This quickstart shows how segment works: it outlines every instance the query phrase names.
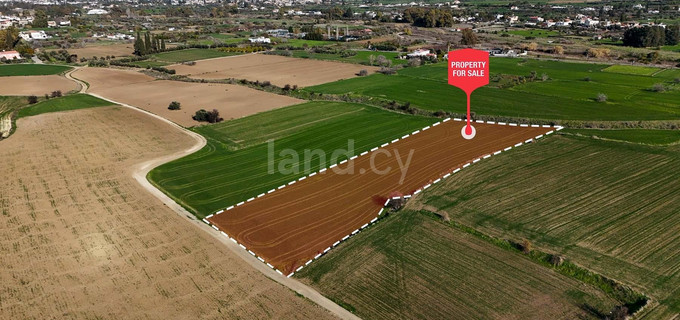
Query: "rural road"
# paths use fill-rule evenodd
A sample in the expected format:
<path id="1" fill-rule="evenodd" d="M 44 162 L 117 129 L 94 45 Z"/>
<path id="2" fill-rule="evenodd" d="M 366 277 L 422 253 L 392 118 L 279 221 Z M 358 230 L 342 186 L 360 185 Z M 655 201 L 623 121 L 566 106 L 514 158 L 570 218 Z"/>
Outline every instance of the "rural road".
<path id="1" fill-rule="evenodd" d="M 355 315 L 324 296 L 314 289 L 294 279 L 285 277 L 266 265 L 234 243 L 220 233 L 198 219 L 184 208 L 150 183 L 146 177 L 151 170 L 165 163 L 193 153 L 204 147 L 207 142 L 203 136 L 186 129 L 171 121 L 142 109 L 122 103 L 91 93 L 87 93 L 88 85 L 83 81 L 73 77 L 71 73 L 80 68 L 75 68 L 65 74 L 66 78 L 76 82 L 82 87 L 79 93 L 86 93 L 101 99 L 141 112 L 166 123 L 192 137 L 196 142 L 191 148 L 179 152 L 154 159 L 136 165 L 133 169 L 133 177 L 139 184 L 164 203 L 168 207 L 184 218 L 194 226 L 208 233 L 227 247 L 235 254 L 267 277 L 302 295 L 342 319 L 361 319 Z"/>

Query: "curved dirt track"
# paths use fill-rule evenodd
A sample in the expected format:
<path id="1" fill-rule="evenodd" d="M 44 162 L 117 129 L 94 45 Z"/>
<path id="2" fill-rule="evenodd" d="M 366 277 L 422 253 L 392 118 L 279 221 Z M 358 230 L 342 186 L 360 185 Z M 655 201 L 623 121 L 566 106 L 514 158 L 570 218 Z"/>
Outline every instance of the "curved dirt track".
<path id="1" fill-rule="evenodd" d="M 184 217 L 193 225 L 203 230 L 228 248 L 249 265 L 269 278 L 304 296 L 342 319 L 359 319 L 357 317 L 310 287 L 296 280 L 284 277 L 264 265 L 254 257 L 246 253 L 242 249 L 202 222 L 195 219 L 193 215 L 150 183 L 146 177 L 148 173 L 156 167 L 173 160 L 198 151 L 205 146 L 206 142 L 204 137 L 194 132 L 187 130 L 169 120 L 136 107 L 121 103 L 90 93 L 94 96 L 148 115 L 166 123 L 183 133 L 188 135 L 196 142 L 190 147 L 172 154 L 159 157 L 137 164 L 133 167 L 132 176 L 143 188 L 162 202 L 180 216 Z M 72 77 L 73 70 L 65 75 L 77 83 L 84 89 L 80 92 L 86 91 L 87 85 L 80 80 Z"/>
<path id="2" fill-rule="evenodd" d="M 408 195 L 468 162 L 555 129 L 549 128 L 518 127 L 475 123 L 478 135 L 472 140 L 464 140 L 460 134 L 464 122 L 448 121 L 350 161 L 338 167 L 343 171 L 330 169 L 214 216 L 207 219 L 212 223 L 286 275 L 307 264 L 348 235 L 378 217 L 378 212 L 390 197 Z M 406 163 L 410 164 L 402 180 L 402 169 Z M 349 173 L 345 173 L 350 168 L 354 169 Z"/>

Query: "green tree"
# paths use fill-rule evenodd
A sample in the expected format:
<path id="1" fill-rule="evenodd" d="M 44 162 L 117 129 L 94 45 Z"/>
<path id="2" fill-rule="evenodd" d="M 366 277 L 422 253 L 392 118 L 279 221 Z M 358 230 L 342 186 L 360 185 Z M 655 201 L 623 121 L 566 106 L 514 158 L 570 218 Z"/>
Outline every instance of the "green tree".
<path id="1" fill-rule="evenodd" d="M 677 25 L 671 25 L 666 27 L 665 32 L 665 44 L 668 45 L 676 45 L 680 43 L 680 24 L 675 24 Z"/>
<path id="2" fill-rule="evenodd" d="M 162 51 L 165 51 L 166 49 L 166 44 L 164 39 L 161 39 L 161 46 L 160 46 Z"/>
<path id="3" fill-rule="evenodd" d="M 168 109 L 171 110 L 179 110 L 181 109 L 181 105 L 180 103 L 176 101 L 173 101 L 169 104 Z"/>
<path id="4" fill-rule="evenodd" d="M 137 32 L 135 41 L 134 46 L 134 54 L 140 56 L 145 55 L 146 53 L 144 43 L 139 32 Z"/>
<path id="5" fill-rule="evenodd" d="M 354 12 L 351 7 L 347 7 L 343 13 L 343 18 L 350 19 L 354 17 Z"/>
<path id="6" fill-rule="evenodd" d="M 20 40 L 19 36 L 19 32 L 17 28 L 11 26 L 4 30 L 0 30 L 0 50 L 13 50 Z"/>
<path id="7" fill-rule="evenodd" d="M 147 31 L 145 34 L 144 42 L 145 54 L 147 54 L 151 52 L 152 47 L 151 42 L 150 33 Z"/>
<path id="8" fill-rule="evenodd" d="M 326 13 L 328 19 L 335 20 L 339 19 L 343 16 L 344 12 L 340 7 L 335 6 L 335 7 L 328 9 L 328 11 Z"/>
<path id="9" fill-rule="evenodd" d="M 649 47 L 660 46 L 664 45 L 667 41 L 664 28 L 660 27 L 656 27 L 644 26 L 646 27 L 635 28 L 631 28 L 627 30 L 624 34 L 623 42 L 625 46 L 640 47 Z"/>
<path id="10" fill-rule="evenodd" d="M 47 21 L 48 19 L 46 14 L 45 11 L 39 10 L 35 12 L 34 20 L 32 24 L 33 27 L 38 28 L 46 28 L 47 26 Z"/>
<path id="11" fill-rule="evenodd" d="M 468 46 L 472 46 L 478 43 L 478 40 L 474 32 L 469 28 L 466 28 L 462 30 L 462 38 L 460 44 Z"/>

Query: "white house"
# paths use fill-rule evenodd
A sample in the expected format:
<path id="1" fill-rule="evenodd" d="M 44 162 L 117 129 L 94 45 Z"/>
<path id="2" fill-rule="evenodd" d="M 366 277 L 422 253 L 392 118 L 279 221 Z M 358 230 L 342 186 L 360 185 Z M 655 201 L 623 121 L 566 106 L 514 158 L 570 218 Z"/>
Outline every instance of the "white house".
<path id="1" fill-rule="evenodd" d="M 423 49 L 416 49 L 415 51 L 406 55 L 408 59 L 413 58 L 419 58 L 428 56 L 432 55 L 430 51 L 431 50 Z"/>
<path id="2" fill-rule="evenodd" d="M 87 15 L 103 15 L 108 14 L 108 11 L 101 9 L 92 9 L 87 12 Z"/>
<path id="3" fill-rule="evenodd" d="M 271 29 L 273 30 L 268 30 L 264 32 L 268 34 L 269 35 L 275 37 L 289 37 L 289 31 L 286 29 Z"/>
<path id="4" fill-rule="evenodd" d="M 26 41 L 39 40 L 43 40 L 51 38 L 52 37 L 48 35 L 44 32 L 46 31 L 34 31 L 20 32 L 19 36 Z"/>
<path id="5" fill-rule="evenodd" d="M 257 37 L 259 38 L 249 38 L 250 43 L 271 43 L 271 39 L 269 38 L 261 37 Z"/>
<path id="6" fill-rule="evenodd" d="M 22 59 L 21 55 L 16 51 L 1 51 L 0 54 L 0 60 L 4 59 L 2 58 L 9 60 L 17 60 Z"/>
<path id="7" fill-rule="evenodd" d="M 8 19 L 0 19 L 0 30 L 2 30 L 8 28 L 13 25 L 12 21 Z"/>

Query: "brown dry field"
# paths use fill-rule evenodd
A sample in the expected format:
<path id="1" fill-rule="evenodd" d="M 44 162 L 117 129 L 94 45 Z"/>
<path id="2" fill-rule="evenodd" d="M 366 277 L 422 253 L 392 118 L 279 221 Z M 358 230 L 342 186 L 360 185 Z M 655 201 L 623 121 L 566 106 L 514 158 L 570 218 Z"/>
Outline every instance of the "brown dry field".
<path id="1" fill-rule="evenodd" d="M 92 45 L 81 48 L 67 49 L 68 53 L 75 54 L 80 58 L 84 57 L 89 59 L 94 56 L 98 57 L 115 56 L 115 57 L 132 56 L 134 50 L 133 43 L 122 43 L 118 44 L 106 44 Z"/>
<path id="2" fill-rule="evenodd" d="M 331 169 L 210 218 L 209 221 L 264 259 L 285 274 L 289 274 L 345 236 L 378 216 L 378 212 L 388 198 L 410 194 L 425 185 L 472 160 L 553 130 L 552 128 L 531 128 L 476 124 L 477 134 L 473 140 L 464 140 L 459 134 L 464 122 L 449 121 L 338 166 L 344 169 L 353 166 L 355 174 L 342 174 Z M 398 183 L 402 176 L 397 156 L 405 164 L 412 149 L 413 156 L 403 183 Z M 372 163 L 379 170 L 393 169 L 386 174 L 379 174 L 372 169 Z M 386 150 L 391 156 L 385 155 Z"/>
<path id="3" fill-rule="evenodd" d="M 328 313 L 256 271 L 212 236 L 169 209 L 139 185 L 131 176 L 131 167 L 141 162 L 187 149 L 195 142 L 192 138 L 163 122 L 128 108 L 104 107 L 59 113 L 52 113 L 19 119 L 17 133 L 0 143 L 0 179 L 3 183 L 0 196 L 0 319 L 128 319 L 269 318 L 330 318 Z"/>
<path id="4" fill-rule="evenodd" d="M 90 86 L 88 92 L 96 94 L 115 101 L 141 108 L 163 117 L 183 126 L 193 126 L 201 123 L 191 119 L 198 109 L 212 110 L 217 109 L 225 120 L 242 117 L 256 113 L 296 104 L 303 103 L 302 100 L 251 89 L 243 86 L 224 84 L 194 83 L 175 81 L 159 80 L 135 71 L 103 68 L 88 68 L 77 69 L 73 74 L 74 77 L 88 82 Z M 173 100 L 181 103 L 182 109 L 174 111 L 168 110 L 168 106 Z"/>
<path id="5" fill-rule="evenodd" d="M 366 66 L 346 63 L 308 59 L 291 58 L 276 55 L 254 54 L 234 56 L 199 61 L 193 66 L 179 64 L 166 67 L 176 70 L 177 74 L 190 76 L 191 78 L 216 79 L 234 78 L 255 81 L 269 81 L 273 84 L 281 87 L 287 84 L 303 87 L 316 85 L 355 77 L 360 70 L 366 69 L 370 73 L 376 71 L 377 67 Z"/>
<path id="6" fill-rule="evenodd" d="M 14 95 L 21 96 L 36 95 L 40 96 L 53 91 L 61 90 L 64 94 L 70 91 L 79 89 L 79 87 L 76 83 L 59 75 L 47 75 L 43 76 L 20 76 L 0 77 L 0 95 Z"/>

